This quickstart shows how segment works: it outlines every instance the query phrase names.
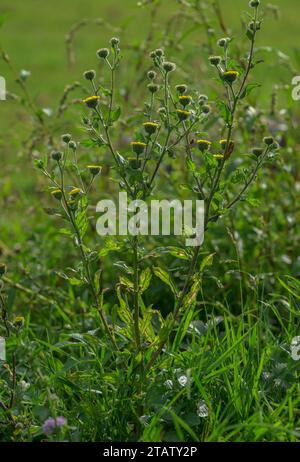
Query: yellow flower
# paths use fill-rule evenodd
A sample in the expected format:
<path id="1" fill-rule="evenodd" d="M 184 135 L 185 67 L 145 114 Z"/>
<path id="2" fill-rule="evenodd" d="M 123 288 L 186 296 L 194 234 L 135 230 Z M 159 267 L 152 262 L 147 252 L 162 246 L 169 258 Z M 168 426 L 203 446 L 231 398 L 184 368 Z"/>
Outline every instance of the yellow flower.
<path id="1" fill-rule="evenodd" d="M 84 99 L 83 102 L 85 104 L 90 108 L 96 108 L 100 99 L 100 97 L 96 95 L 92 96 L 91 96 Z"/>
<path id="2" fill-rule="evenodd" d="M 133 152 L 139 155 L 143 153 L 146 147 L 146 144 L 144 142 L 134 141 L 135 142 L 131 142 L 131 144 Z"/>
<path id="3" fill-rule="evenodd" d="M 220 154 L 216 154 L 212 156 L 214 157 L 213 158 L 216 160 L 220 162 L 224 159 L 224 155 Z"/>
<path id="4" fill-rule="evenodd" d="M 146 132 L 150 135 L 154 134 L 158 128 L 159 126 L 159 124 L 152 122 L 145 122 L 144 124 L 143 122 L 143 127 L 144 127 Z"/>
<path id="5" fill-rule="evenodd" d="M 69 195 L 73 198 L 77 197 L 78 195 L 82 193 L 82 190 L 79 188 L 73 188 L 69 193 Z"/>
<path id="6" fill-rule="evenodd" d="M 232 83 L 239 77 L 239 72 L 237 71 L 231 70 L 223 73 L 223 78 L 226 82 L 231 84 Z"/>
<path id="7" fill-rule="evenodd" d="M 51 190 L 51 194 L 55 199 L 60 200 L 61 200 L 62 196 L 62 190 L 60 189 L 56 189 L 52 191 Z"/>
<path id="8" fill-rule="evenodd" d="M 198 147 L 201 152 L 205 152 L 209 150 L 211 146 L 211 142 L 207 140 L 198 140 L 197 143 Z"/>
<path id="9" fill-rule="evenodd" d="M 179 98 L 179 100 L 180 104 L 184 107 L 188 106 L 192 101 L 192 97 L 188 95 L 181 95 Z"/>
<path id="10" fill-rule="evenodd" d="M 88 165 L 87 167 L 92 175 L 94 176 L 98 175 L 101 171 L 102 167 L 101 166 L 93 165 Z"/>
<path id="11" fill-rule="evenodd" d="M 179 109 L 175 112 L 177 112 L 178 117 L 180 121 L 184 121 L 188 119 L 190 117 L 191 113 L 192 112 L 188 111 Z"/>

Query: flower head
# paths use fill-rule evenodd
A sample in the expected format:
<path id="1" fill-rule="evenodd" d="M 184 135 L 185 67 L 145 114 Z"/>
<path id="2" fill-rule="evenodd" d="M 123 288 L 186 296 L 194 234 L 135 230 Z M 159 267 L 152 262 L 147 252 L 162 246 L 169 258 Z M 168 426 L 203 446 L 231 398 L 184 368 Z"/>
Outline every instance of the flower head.
<path id="1" fill-rule="evenodd" d="M 179 94 L 183 95 L 185 92 L 186 94 L 186 92 L 188 88 L 186 84 L 181 84 L 176 86 L 176 90 Z"/>
<path id="2" fill-rule="evenodd" d="M 177 112 L 177 115 L 180 121 L 184 121 L 188 119 L 190 117 L 191 113 L 192 112 L 188 111 L 179 109 L 175 112 Z"/>
<path id="3" fill-rule="evenodd" d="M 176 70 L 176 64 L 171 62 L 165 61 L 162 66 L 166 73 L 168 73 L 172 72 Z"/>
<path id="4" fill-rule="evenodd" d="M 145 151 L 146 145 L 144 142 L 134 141 L 135 142 L 131 142 L 131 144 L 133 152 L 137 154 L 137 155 L 141 155 Z"/>
<path id="5" fill-rule="evenodd" d="M 60 161 L 62 157 L 62 153 L 59 151 L 53 151 L 51 154 L 52 159 L 58 162 Z"/>
<path id="6" fill-rule="evenodd" d="M 61 138 L 63 142 L 67 144 L 71 141 L 72 137 L 71 134 L 63 134 Z"/>
<path id="7" fill-rule="evenodd" d="M 97 106 L 100 99 L 101 98 L 97 95 L 93 95 L 93 96 L 88 97 L 83 100 L 83 103 L 87 105 L 90 109 L 91 108 L 95 109 Z"/>
<path id="8" fill-rule="evenodd" d="M 87 167 L 90 172 L 93 176 L 97 176 L 101 171 L 102 167 L 101 166 L 93 165 L 88 165 Z"/>
<path id="9" fill-rule="evenodd" d="M 213 158 L 219 162 L 223 161 L 224 159 L 224 155 L 220 154 L 215 154 L 214 153 Z"/>
<path id="10" fill-rule="evenodd" d="M 201 139 L 197 141 L 197 145 L 198 147 L 201 152 L 205 152 L 209 150 L 211 146 L 211 142 L 207 140 L 203 140 Z"/>
<path id="11" fill-rule="evenodd" d="M 79 188 L 74 188 L 69 192 L 69 196 L 73 198 L 75 198 L 82 193 L 82 190 Z"/>
<path id="12" fill-rule="evenodd" d="M 109 55 L 109 50 L 106 48 L 102 48 L 97 51 L 97 56 L 102 59 L 106 59 Z"/>
<path id="13" fill-rule="evenodd" d="M 142 124 L 147 134 L 148 133 L 150 135 L 154 134 L 158 128 L 159 126 L 160 125 L 154 122 L 146 122 Z"/>
<path id="14" fill-rule="evenodd" d="M 264 150 L 263 148 L 255 147 L 252 149 L 252 153 L 257 157 L 259 157 L 263 154 Z"/>
<path id="15" fill-rule="evenodd" d="M 179 100 L 180 104 L 184 107 L 188 106 L 192 101 L 192 97 L 188 95 L 181 95 L 180 97 L 179 95 Z"/>
<path id="16" fill-rule="evenodd" d="M 43 432 L 48 435 L 50 435 L 54 432 L 56 428 L 61 428 L 66 425 L 67 425 L 67 421 L 63 416 L 59 416 L 55 419 L 51 417 L 46 420 L 43 425 Z"/>
<path id="17" fill-rule="evenodd" d="M 223 59 L 219 56 L 210 56 L 209 59 L 209 61 L 212 66 L 216 66 L 220 65 L 220 64 L 222 60 Z"/>
<path id="18" fill-rule="evenodd" d="M 51 194 L 55 199 L 60 200 L 62 199 L 62 190 L 60 189 L 56 189 L 52 191 Z"/>
<path id="19" fill-rule="evenodd" d="M 159 91 L 159 85 L 152 83 L 147 86 L 149 91 L 153 94 Z"/>
<path id="20" fill-rule="evenodd" d="M 274 138 L 272 137 L 266 137 L 263 139 L 264 143 L 268 146 L 271 146 L 274 142 Z"/>
<path id="21" fill-rule="evenodd" d="M 130 167 L 134 170 L 135 170 L 139 169 L 141 165 L 141 161 L 135 157 L 130 157 L 129 159 L 128 157 L 128 162 Z"/>
<path id="22" fill-rule="evenodd" d="M 231 84 L 236 81 L 236 80 L 239 76 L 239 72 L 234 70 L 230 70 L 223 73 L 223 77 L 224 81 L 230 84 Z"/>
<path id="23" fill-rule="evenodd" d="M 84 74 L 85 79 L 91 81 L 95 79 L 96 73 L 94 70 L 87 70 L 89 71 L 85 71 Z"/>

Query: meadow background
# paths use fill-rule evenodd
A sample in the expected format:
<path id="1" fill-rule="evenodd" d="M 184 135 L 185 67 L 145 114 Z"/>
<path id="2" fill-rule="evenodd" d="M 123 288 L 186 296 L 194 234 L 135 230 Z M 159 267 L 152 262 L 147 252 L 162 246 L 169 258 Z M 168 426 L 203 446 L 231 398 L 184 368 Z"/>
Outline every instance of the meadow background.
<path id="1" fill-rule="evenodd" d="M 33 167 L 33 160 L 45 154 L 48 147 L 41 144 L 28 149 L 28 138 L 34 125 L 23 106 L 13 99 L 0 103 L 0 258 L 8 267 L 7 295 L 10 318 L 24 317 L 24 326 L 9 340 L 8 365 L 0 370 L 0 399 L 5 401 L 11 392 L 11 372 L 14 355 L 19 358 L 15 391 L 15 406 L 0 418 L 0 441 L 28 441 L 45 439 L 41 425 L 51 416 L 63 415 L 68 421 L 68 428 L 52 438 L 80 441 L 140 440 L 151 441 L 300 441 L 299 364 L 290 358 L 289 350 L 292 339 L 300 334 L 299 309 L 300 286 L 299 229 L 299 186 L 300 104 L 291 99 L 291 79 L 300 72 L 299 22 L 300 6 L 297 0 L 277 0 L 278 16 L 269 11 L 257 45 L 267 47 L 264 66 L 255 70 L 255 79 L 263 85 L 251 96 L 249 104 L 268 113 L 276 84 L 276 114 L 270 117 L 281 138 L 282 156 L 277 166 L 264 173 L 254 193 L 260 204 L 253 208 L 246 206 L 223 225 L 218 225 L 208 240 L 208 249 L 218 255 L 212 271 L 208 270 L 205 293 L 201 293 L 196 320 L 197 335 L 190 332 L 174 350 L 174 358 L 162 363 L 150 379 L 145 391 L 146 403 L 137 438 L 134 403 L 140 400 L 138 393 L 131 395 L 132 377 L 120 367 L 118 371 L 111 369 L 109 347 L 97 345 L 97 339 L 82 333 L 97 329 L 96 315 L 88 313 L 88 295 L 62 283 L 57 272 L 75 258 L 73 247 L 58 232 L 57 222 L 43 211 L 51 202 L 44 182 Z M 28 89 L 39 107 L 54 111 L 67 84 L 83 80 L 82 73 L 91 67 L 101 71 L 96 59 L 96 49 L 107 46 L 111 36 L 121 36 L 121 43 L 138 45 L 143 41 L 151 20 L 148 8 L 139 8 L 135 0 L 66 0 L 49 2 L 34 0 L 2 0 L 0 8 L 0 47 L 9 55 L 15 70 L 29 70 Z M 212 72 L 207 66 L 203 45 L 206 30 L 200 27 L 190 32 L 183 41 L 179 59 L 185 66 L 185 76 L 204 93 L 215 95 Z M 249 2 L 242 0 L 222 0 L 221 5 L 225 21 L 233 37 L 241 35 L 240 17 Z M 82 132 L 76 105 L 65 112 L 53 129 L 54 138 L 69 132 L 80 138 Z M 145 299 L 159 306 L 163 315 L 168 315 L 171 297 L 169 289 L 155 280 Z M 156 37 L 152 48 L 159 46 L 165 23 L 179 4 L 174 0 L 164 0 L 155 21 Z M 113 263 L 119 259 L 114 253 L 105 263 L 105 282 L 109 287 L 107 303 L 108 312 L 117 303 L 113 292 L 117 277 Z M 130 87 L 134 77 L 135 54 L 125 47 L 122 73 L 118 79 L 119 86 Z M 64 38 L 74 24 L 87 18 L 87 22 L 74 38 L 75 62 L 70 67 Z M 19 93 L 19 87 L 13 74 L 1 59 L 0 74 L 6 78 L 8 92 Z M 131 104 L 139 107 L 141 93 L 132 88 Z M 222 37 L 216 19 L 210 17 L 217 36 Z M 105 179 L 100 181 L 94 199 L 106 184 Z M 172 272 L 176 275 L 176 266 L 168 260 Z M 91 239 L 102 245 L 94 234 Z M 59 302 L 46 304 L 55 297 Z M 177 61 L 175 53 L 168 58 Z"/>

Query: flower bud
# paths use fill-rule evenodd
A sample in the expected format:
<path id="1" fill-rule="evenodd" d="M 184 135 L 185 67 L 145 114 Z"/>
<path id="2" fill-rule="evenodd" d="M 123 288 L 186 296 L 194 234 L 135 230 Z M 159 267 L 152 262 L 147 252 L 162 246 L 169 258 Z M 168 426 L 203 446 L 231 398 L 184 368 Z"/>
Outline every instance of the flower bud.
<path id="1" fill-rule="evenodd" d="M 184 108 L 189 105 L 192 101 L 192 97 L 188 95 L 182 95 L 179 97 L 179 101 L 180 103 Z"/>
<path id="2" fill-rule="evenodd" d="M 164 56 L 164 50 L 162 49 L 156 49 L 154 53 L 155 53 L 155 56 L 160 58 Z"/>
<path id="3" fill-rule="evenodd" d="M 59 151 L 53 151 L 51 154 L 52 159 L 58 162 L 60 161 L 62 157 L 62 153 Z"/>
<path id="4" fill-rule="evenodd" d="M 180 121 L 187 121 L 185 120 L 189 119 L 190 115 L 191 115 L 190 111 L 188 111 L 179 109 L 175 112 L 177 112 L 177 115 Z"/>
<path id="5" fill-rule="evenodd" d="M 257 8 L 260 4 L 260 0 L 252 0 L 249 2 L 249 6 L 252 8 Z"/>
<path id="6" fill-rule="evenodd" d="M 221 64 L 222 58 L 219 56 L 211 56 L 210 58 L 209 56 L 209 61 L 212 66 L 217 66 Z"/>
<path id="7" fill-rule="evenodd" d="M 95 76 L 96 76 L 96 72 L 93 70 L 89 70 L 85 72 L 84 71 L 84 75 L 85 79 L 90 81 L 94 80 Z"/>
<path id="8" fill-rule="evenodd" d="M 211 111 L 211 107 L 208 105 L 203 105 L 202 108 L 202 112 L 205 114 L 209 114 Z"/>
<path id="9" fill-rule="evenodd" d="M 263 140 L 264 144 L 268 145 L 266 146 L 271 146 L 274 142 L 274 138 L 272 137 L 265 137 Z"/>
<path id="10" fill-rule="evenodd" d="M 72 137 L 71 134 L 63 134 L 61 138 L 63 142 L 67 144 L 71 141 Z"/>
<path id="11" fill-rule="evenodd" d="M 205 152 L 209 151 L 211 146 L 211 142 L 206 140 L 199 140 L 198 139 L 197 144 L 198 147 L 201 152 Z"/>
<path id="12" fill-rule="evenodd" d="M 62 199 L 62 190 L 60 189 L 56 189 L 52 191 L 51 190 L 51 194 L 55 199 L 60 200 Z"/>
<path id="13" fill-rule="evenodd" d="M 110 42 L 112 47 L 115 47 L 119 45 L 120 41 L 120 39 L 116 37 L 112 37 L 114 38 L 111 38 Z"/>
<path id="14" fill-rule="evenodd" d="M 186 93 L 187 89 L 188 89 L 187 85 L 183 84 L 179 84 L 181 85 L 178 85 L 175 87 L 177 92 L 182 95 L 185 93 Z"/>
<path id="15" fill-rule="evenodd" d="M 14 325 L 19 329 L 20 329 L 24 326 L 25 322 L 25 320 L 23 316 L 17 316 L 14 321 Z"/>
<path id="16" fill-rule="evenodd" d="M 72 199 L 76 199 L 82 192 L 83 191 L 79 188 L 74 188 L 69 192 L 69 195 Z"/>
<path id="17" fill-rule="evenodd" d="M 171 62 L 166 62 L 168 61 L 164 62 L 163 63 L 163 69 L 164 69 L 166 73 L 168 73 L 172 72 L 176 70 L 176 64 Z"/>
<path id="18" fill-rule="evenodd" d="M 108 58 L 109 54 L 109 50 L 106 48 L 102 48 L 97 51 L 97 56 L 102 59 L 104 59 Z"/>
<path id="19" fill-rule="evenodd" d="M 135 170 L 139 169 L 141 166 L 141 162 L 140 160 L 135 158 L 136 157 L 130 157 L 129 159 L 128 157 L 128 162 L 130 167 Z"/>
<path id="20" fill-rule="evenodd" d="M 147 134 L 151 135 L 155 133 L 159 126 L 157 123 L 151 122 L 147 122 L 142 124 Z"/>
<path id="21" fill-rule="evenodd" d="M 98 105 L 100 98 L 99 96 L 95 95 L 88 97 L 83 100 L 83 103 L 87 105 L 87 107 L 92 108 L 90 109 L 95 109 Z"/>
<path id="22" fill-rule="evenodd" d="M 132 149 L 135 154 L 140 155 L 144 153 L 146 146 L 146 144 L 142 142 L 136 141 L 135 142 L 131 142 L 131 145 Z"/>
<path id="23" fill-rule="evenodd" d="M 147 87 L 150 92 L 151 93 L 153 94 L 159 91 L 159 85 L 155 84 L 149 84 Z"/>
<path id="24" fill-rule="evenodd" d="M 257 157 L 259 157 L 263 154 L 264 150 L 265 149 L 261 148 L 256 147 L 252 149 L 252 153 Z"/>
<path id="25" fill-rule="evenodd" d="M 230 40 L 229 38 L 221 38 L 218 42 L 218 46 L 222 48 L 228 47 L 227 46 Z"/>
<path id="26" fill-rule="evenodd" d="M 87 167 L 90 172 L 93 175 L 91 176 L 96 176 L 101 172 L 102 168 L 101 166 L 91 165 L 90 165 Z"/>
<path id="27" fill-rule="evenodd" d="M 76 151 L 77 147 L 77 145 L 75 141 L 71 140 L 68 145 L 71 150 Z"/>
<path id="28" fill-rule="evenodd" d="M 157 74 L 155 71 L 151 70 L 150 70 L 147 75 L 148 79 L 150 80 L 154 80 L 156 78 Z"/>
<path id="29" fill-rule="evenodd" d="M 231 84 L 235 82 L 239 76 L 239 73 L 237 71 L 232 70 L 224 72 L 222 76 L 224 81 L 229 84 Z"/>

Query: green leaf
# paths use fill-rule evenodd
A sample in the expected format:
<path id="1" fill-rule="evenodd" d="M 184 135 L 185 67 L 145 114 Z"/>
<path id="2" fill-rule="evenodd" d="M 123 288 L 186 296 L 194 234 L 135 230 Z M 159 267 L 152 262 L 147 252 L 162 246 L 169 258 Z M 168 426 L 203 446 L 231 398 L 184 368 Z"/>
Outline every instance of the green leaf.
<path id="1" fill-rule="evenodd" d="M 167 285 L 168 285 L 175 297 L 177 297 L 178 293 L 177 289 L 175 285 L 167 271 L 159 267 L 154 267 L 153 270 L 154 274 L 163 282 Z"/>
<path id="2" fill-rule="evenodd" d="M 83 195 L 80 200 L 78 208 L 76 212 L 75 219 L 76 224 L 79 230 L 81 238 L 83 238 L 86 233 L 88 228 L 87 209 L 88 201 L 86 195 Z"/>
<path id="3" fill-rule="evenodd" d="M 261 86 L 261 85 L 256 83 L 253 83 L 246 85 L 242 93 L 241 94 L 240 99 L 244 99 L 246 97 L 256 88 L 262 87 Z"/>
<path id="4" fill-rule="evenodd" d="M 139 283 L 140 290 L 140 294 L 141 293 L 145 292 L 148 288 L 150 284 L 152 277 L 152 273 L 150 269 L 151 268 L 147 268 L 141 272 Z"/>

